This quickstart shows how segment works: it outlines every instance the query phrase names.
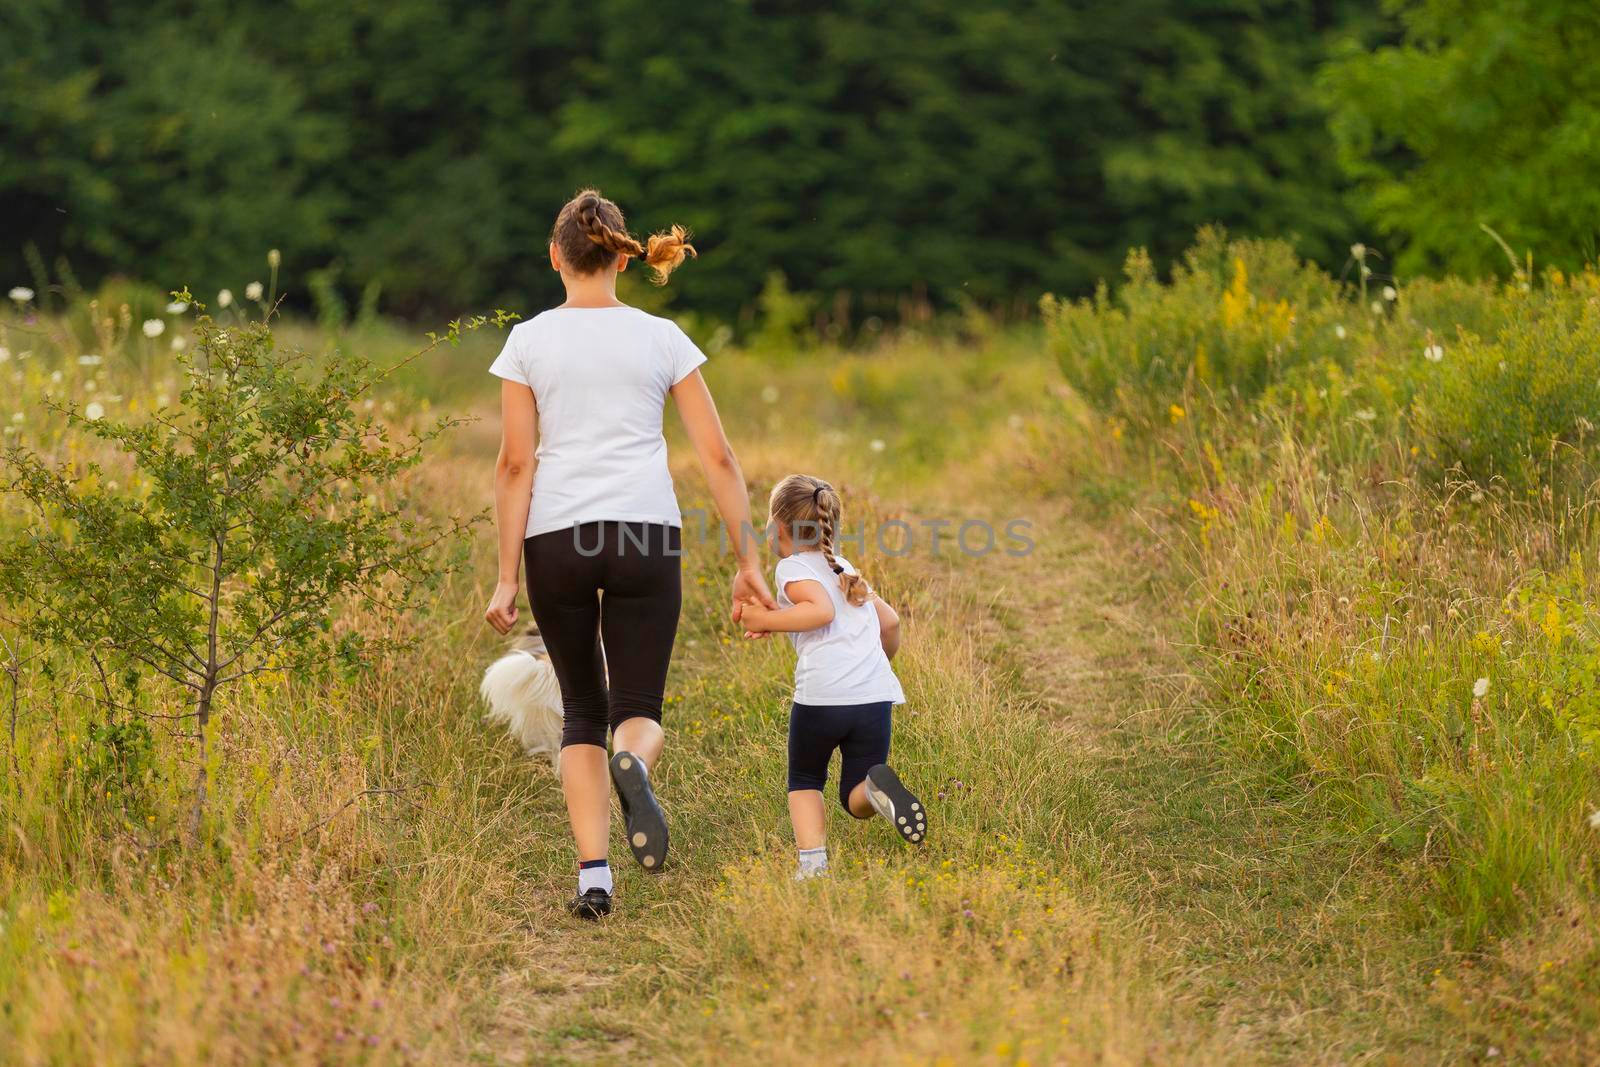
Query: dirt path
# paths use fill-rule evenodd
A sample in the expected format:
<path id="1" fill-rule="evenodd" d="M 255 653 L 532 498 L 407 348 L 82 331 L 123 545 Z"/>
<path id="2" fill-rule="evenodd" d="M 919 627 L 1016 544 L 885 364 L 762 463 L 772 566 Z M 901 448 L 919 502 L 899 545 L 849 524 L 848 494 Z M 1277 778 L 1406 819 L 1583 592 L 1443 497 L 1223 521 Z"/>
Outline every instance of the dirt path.
<path id="1" fill-rule="evenodd" d="M 1022 691 L 1013 706 L 1057 724 L 1067 737 L 1064 772 L 1084 781 L 1094 797 L 1091 815 L 1062 841 L 1058 861 L 1083 896 L 1142 947 L 1142 980 L 1173 1013 L 1174 1030 L 1205 1039 L 1201 1060 L 1302 1063 L 1449 1062 L 1458 1050 L 1443 1046 L 1426 998 L 1430 949 L 1389 910 L 1403 890 L 1370 843 L 1343 838 L 1317 817 L 1315 804 L 1230 755 L 1212 731 L 1172 593 L 1159 587 L 1158 576 L 1171 573 L 1157 536 L 1130 518 L 1078 513 L 1066 501 L 1036 506 L 1037 549 L 1030 555 L 929 566 L 928 582 L 953 593 L 929 601 L 936 612 L 969 612 L 985 664 Z M 504 973 L 488 1033 L 476 1050 L 488 1062 L 583 1062 L 660 1048 L 658 1038 L 641 1021 L 633 946 L 676 919 L 665 899 L 610 928 L 604 946 L 542 904 L 535 907 L 515 964 Z M 1162 1056 L 1137 1042 L 1113 1050 L 1127 1062 L 1157 1062 Z M 676 1028 L 677 1048 L 697 1048 L 698 1013 L 688 1031 Z M 565 869 L 536 897 L 556 899 Z M 690 859 L 681 879 L 712 878 Z M 551 793 L 548 815 L 559 822 L 558 798 Z"/>

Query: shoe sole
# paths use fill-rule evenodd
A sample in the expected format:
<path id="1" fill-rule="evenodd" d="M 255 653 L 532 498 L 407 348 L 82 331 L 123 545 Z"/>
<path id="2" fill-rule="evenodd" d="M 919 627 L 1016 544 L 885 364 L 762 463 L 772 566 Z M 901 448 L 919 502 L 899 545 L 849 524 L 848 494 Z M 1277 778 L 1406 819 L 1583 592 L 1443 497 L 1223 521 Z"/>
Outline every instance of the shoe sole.
<path id="1" fill-rule="evenodd" d="M 609 915 L 612 909 L 609 903 L 602 908 L 597 907 L 579 897 L 568 905 L 569 912 L 573 917 L 584 921 L 597 922 L 602 918 Z"/>
<path id="2" fill-rule="evenodd" d="M 879 764 L 868 770 L 866 779 L 868 800 L 877 812 L 889 821 L 907 844 L 920 845 L 926 841 L 927 812 L 916 796 L 905 787 L 894 770 L 887 765 Z"/>
<path id="3" fill-rule="evenodd" d="M 631 752 L 619 752 L 609 761 L 612 780 L 622 803 L 627 840 L 636 861 L 649 872 L 660 872 L 667 855 L 669 840 L 665 816 L 653 793 L 644 764 Z"/>

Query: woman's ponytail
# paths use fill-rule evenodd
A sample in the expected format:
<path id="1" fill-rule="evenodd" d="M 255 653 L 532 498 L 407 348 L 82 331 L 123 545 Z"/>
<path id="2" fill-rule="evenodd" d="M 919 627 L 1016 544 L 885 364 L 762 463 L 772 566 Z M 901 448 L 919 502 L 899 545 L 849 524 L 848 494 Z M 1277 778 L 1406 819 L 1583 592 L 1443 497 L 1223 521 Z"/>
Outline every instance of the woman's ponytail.
<path id="1" fill-rule="evenodd" d="M 587 274 L 609 266 L 613 255 L 632 256 L 654 271 L 653 282 L 665 285 L 669 276 L 687 257 L 697 255 L 686 230 L 676 223 L 667 231 L 653 235 L 641 242 L 627 231 L 620 208 L 593 189 L 584 189 L 565 205 L 557 218 L 551 240 L 560 247 L 563 259 L 576 273 Z"/>
<path id="2" fill-rule="evenodd" d="M 655 272 L 655 284 L 665 285 L 671 273 L 688 257 L 697 255 L 696 249 L 689 241 L 689 234 L 681 225 L 673 224 L 668 231 L 651 235 L 646 241 L 641 254 L 641 261 Z"/>

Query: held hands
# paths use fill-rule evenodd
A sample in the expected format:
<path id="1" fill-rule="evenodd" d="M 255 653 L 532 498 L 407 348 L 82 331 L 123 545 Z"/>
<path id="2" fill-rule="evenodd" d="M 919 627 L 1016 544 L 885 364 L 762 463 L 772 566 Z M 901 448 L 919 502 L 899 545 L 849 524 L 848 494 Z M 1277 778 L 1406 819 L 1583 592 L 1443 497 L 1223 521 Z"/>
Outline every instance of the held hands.
<path id="1" fill-rule="evenodd" d="M 770 625 L 776 610 L 767 608 L 751 597 L 740 605 L 739 621 L 744 627 L 744 637 L 754 639 L 769 637 L 772 631 Z"/>
<path id="2" fill-rule="evenodd" d="M 778 606 L 759 571 L 752 567 L 740 567 L 732 583 L 731 604 L 731 618 L 734 623 L 744 625 L 746 637 L 766 636 L 765 632 L 759 632 L 752 629 L 748 621 L 763 613 L 775 612 Z"/>

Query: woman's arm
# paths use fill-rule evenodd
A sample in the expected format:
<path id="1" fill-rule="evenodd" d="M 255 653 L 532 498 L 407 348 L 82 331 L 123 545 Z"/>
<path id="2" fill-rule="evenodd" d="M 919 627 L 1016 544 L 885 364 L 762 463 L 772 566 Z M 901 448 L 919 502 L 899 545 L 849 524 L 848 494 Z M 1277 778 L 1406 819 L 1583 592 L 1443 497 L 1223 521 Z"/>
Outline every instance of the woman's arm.
<path id="1" fill-rule="evenodd" d="M 486 621 L 502 634 L 509 633 L 518 618 L 517 601 L 523 545 L 526 533 L 534 475 L 537 431 L 537 411 L 534 393 L 524 384 L 502 380 L 502 442 L 495 469 L 495 493 L 499 567 L 497 585 L 485 614 Z"/>
<path id="2" fill-rule="evenodd" d="M 873 602 L 878 618 L 882 645 L 887 657 L 893 659 L 899 647 L 901 639 L 900 620 L 895 610 L 880 597 L 874 595 Z"/>
<path id="3" fill-rule="evenodd" d="M 820 582 L 813 580 L 790 581 L 784 588 L 794 605 L 777 611 L 747 601 L 740 616 L 747 634 L 804 632 L 817 629 L 832 622 L 836 615 L 830 598 Z"/>
<path id="4" fill-rule="evenodd" d="M 706 475 L 717 510 L 730 535 L 738 562 L 732 590 L 731 618 L 739 621 L 745 600 L 753 599 L 766 607 L 776 609 L 776 603 L 760 572 L 758 545 L 760 540 L 753 529 L 746 486 L 740 465 L 728 441 L 711 395 L 699 371 L 694 370 L 671 388 L 671 392 L 683 424 Z"/>

